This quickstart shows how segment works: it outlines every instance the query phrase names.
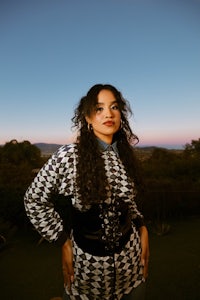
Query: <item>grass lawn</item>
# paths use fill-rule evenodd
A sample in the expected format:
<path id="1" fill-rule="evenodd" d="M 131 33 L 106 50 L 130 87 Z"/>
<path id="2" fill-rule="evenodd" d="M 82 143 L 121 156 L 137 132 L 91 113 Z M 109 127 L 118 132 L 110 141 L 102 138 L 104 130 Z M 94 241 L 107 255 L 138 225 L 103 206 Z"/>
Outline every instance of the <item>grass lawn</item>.
<path id="1" fill-rule="evenodd" d="M 189 219 L 173 222 L 171 224 L 171 230 L 167 235 L 161 236 L 157 236 L 150 228 L 150 246 L 151 252 L 149 278 L 147 282 L 147 300 L 200 300 L 200 217 L 187 218 Z M 39 245 L 37 244 L 40 238 L 36 232 L 18 232 L 9 240 L 6 248 L 0 250 L 0 280 L 1 286 L 0 295 L 0 299 L 5 300 L 49 300 L 54 297 L 62 296 L 63 288 L 61 268 L 61 262 L 60 249 L 44 241 Z"/>

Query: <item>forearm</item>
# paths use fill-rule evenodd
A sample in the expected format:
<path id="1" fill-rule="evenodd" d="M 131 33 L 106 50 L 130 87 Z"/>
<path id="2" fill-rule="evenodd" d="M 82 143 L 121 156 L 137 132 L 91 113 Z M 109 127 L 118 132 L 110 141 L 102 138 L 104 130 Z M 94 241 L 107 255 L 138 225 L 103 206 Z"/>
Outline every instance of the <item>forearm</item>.
<path id="1" fill-rule="evenodd" d="M 57 175 L 56 171 L 52 169 L 52 165 L 54 165 L 51 159 L 39 172 L 27 190 L 24 197 L 24 204 L 27 215 L 33 225 L 40 234 L 46 239 L 51 242 L 57 240 L 63 231 L 63 224 L 62 220 L 57 212 L 55 211 L 54 206 L 51 200 L 51 196 L 55 189 Z M 51 176 L 48 174 L 51 167 Z"/>
<path id="2" fill-rule="evenodd" d="M 40 199 L 34 199 L 33 195 L 29 195 L 27 190 L 24 200 L 25 209 L 28 217 L 29 217 L 30 221 L 38 232 L 44 238 L 50 242 L 56 241 L 62 234 L 63 230 L 63 223 L 59 215 L 54 209 L 53 205 L 51 203 L 47 202 L 43 203 Z"/>
<path id="3" fill-rule="evenodd" d="M 148 272 L 149 256 L 149 244 L 148 231 L 146 227 L 147 226 L 141 226 L 139 229 L 140 236 L 141 242 L 141 248 L 142 252 L 141 253 L 141 263 L 144 269 L 143 270 L 143 276 L 145 280 L 148 276 Z"/>
<path id="4" fill-rule="evenodd" d="M 147 238 L 148 234 L 148 231 L 146 226 L 144 225 L 143 225 L 139 227 L 140 236 L 145 235 Z"/>

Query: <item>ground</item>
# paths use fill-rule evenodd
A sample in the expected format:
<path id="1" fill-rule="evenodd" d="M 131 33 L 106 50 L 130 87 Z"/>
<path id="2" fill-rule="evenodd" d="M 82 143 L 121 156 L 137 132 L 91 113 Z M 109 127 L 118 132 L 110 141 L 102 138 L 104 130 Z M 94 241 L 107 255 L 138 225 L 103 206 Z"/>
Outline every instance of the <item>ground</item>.
<path id="1" fill-rule="evenodd" d="M 200 290 L 200 239 L 200 218 L 196 217 L 170 222 L 170 231 L 164 235 L 157 235 L 151 224 L 149 225 L 150 235 L 150 263 L 149 278 L 147 282 L 147 295 L 146 300 L 199 300 Z M 34 231 L 21 231 L 17 230 L 9 239 L 5 247 L 0 250 L 0 265 L 1 299 L 18 300 L 59 300 L 63 292 L 63 285 L 61 269 L 61 257 L 59 248 L 45 241 L 39 244 L 40 236 Z"/>

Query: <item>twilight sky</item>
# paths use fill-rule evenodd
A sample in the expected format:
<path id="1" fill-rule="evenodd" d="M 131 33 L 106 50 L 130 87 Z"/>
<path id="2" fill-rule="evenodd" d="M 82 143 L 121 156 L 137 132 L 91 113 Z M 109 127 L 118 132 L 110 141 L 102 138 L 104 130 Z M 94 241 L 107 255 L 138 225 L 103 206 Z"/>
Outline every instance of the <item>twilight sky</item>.
<path id="1" fill-rule="evenodd" d="M 20 142 L 27 139 L 32 143 L 41 142 L 65 144 L 71 141 L 71 120 L 74 109 L 79 100 L 94 83 L 109 83 L 115 85 L 122 93 L 125 98 L 130 102 L 134 115 L 130 120 L 133 130 L 140 138 L 140 146 L 150 145 L 172 147 L 182 147 L 193 139 L 200 139 L 200 0 L 195 0 L 12 0 L 0 0 L 0 144 L 4 144 L 12 139 L 16 139 Z"/>

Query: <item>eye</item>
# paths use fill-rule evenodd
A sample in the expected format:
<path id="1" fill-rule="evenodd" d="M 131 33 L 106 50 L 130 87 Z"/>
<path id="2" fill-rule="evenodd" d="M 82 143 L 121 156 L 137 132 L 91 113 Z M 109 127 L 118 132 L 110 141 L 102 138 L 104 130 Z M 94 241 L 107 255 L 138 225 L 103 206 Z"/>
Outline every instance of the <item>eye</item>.
<path id="1" fill-rule="evenodd" d="M 117 104 L 113 104 L 111 107 L 111 109 L 115 110 L 119 110 L 119 106 Z"/>
<path id="2" fill-rule="evenodd" d="M 104 108 L 99 106 L 95 108 L 95 112 L 101 112 L 103 109 Z"/>

